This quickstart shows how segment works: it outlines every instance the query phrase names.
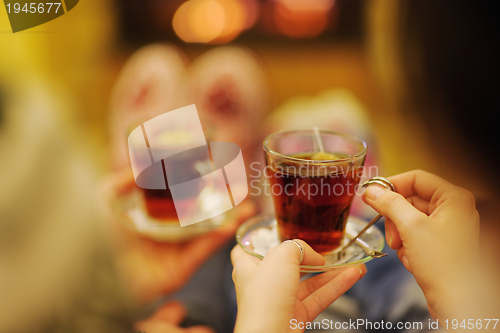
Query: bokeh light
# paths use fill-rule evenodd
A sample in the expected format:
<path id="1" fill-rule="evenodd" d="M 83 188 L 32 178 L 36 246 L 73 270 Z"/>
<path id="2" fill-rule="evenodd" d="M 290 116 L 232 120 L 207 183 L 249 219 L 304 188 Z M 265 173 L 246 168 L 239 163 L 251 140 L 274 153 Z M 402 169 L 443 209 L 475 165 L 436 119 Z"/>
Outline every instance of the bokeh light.
<path id="1" fill-rule="evenodd" d="M 189 26 L 188 19 L 188 12 L 191 2 L 189 1 L 182 4 L 177 10 L 174 15 L 172 22 L 173 28 L 177 36 L 181 39 L 186 42 L 196 42 L 196 37 L 192 32 Z"/>
<path id="2" fill-rule="evenodd" d="M 223 6 L 226 17 L 224 28 L 219 36 L 211 42 L 220 44 L 229 42 L 236 38 L 243 30 L 246 24 L 245 9 L 240 1 L 236 0 L 216 0 Z"/>
<path id="3" fill-rule="evenodd" d="M 190 30 L 197 42 L 204 43 L 210 42 L 219 36 L 223 30 L 225 25 L 226 17 L 225 11 L 218 1 L 214 0 L 198 0 L 193 2 L 192 2 L 187 12 L 187 19 Z"/>
<path id="4" fill-rule="evenodd" d="M 246 14 L 246 21 L 244 29 L 246 30 L 251 28 L 256 22 L 259 16 L 260 7 L 260 3 L 256 0 L 240 0 L 245 10 Z"/>
<path id="5" fill-rule="evenodd" d="M 233 40 L 244 30 L 248 29 L 254 25 L 258 17 L 259 5 L 257 1 L 253 0 L 191 0 L 182 4 L 177 10 L 172 21 L 173 28 L 178 37 L 185 42 L 192 43 L 206 43 L 221 44 L 229 42 Z"/>
<path id="6" fill-rule="evenodd" d="M 315 37 L 322 33 L 327 28 L 330 21 L 330 13 L 335 4 L 335 0 L 317 0 L 313 1 L 307 0 L 276 0 L 274 10 L 274 19 L 277 29 L 283 34 L 292 38 L 310 38 Z"/>

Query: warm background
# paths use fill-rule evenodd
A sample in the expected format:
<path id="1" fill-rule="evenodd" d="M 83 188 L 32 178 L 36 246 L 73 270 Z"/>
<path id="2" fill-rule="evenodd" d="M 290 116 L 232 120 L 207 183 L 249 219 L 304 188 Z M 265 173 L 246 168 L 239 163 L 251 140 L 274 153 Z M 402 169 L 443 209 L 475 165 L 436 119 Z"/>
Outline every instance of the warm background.
<path id="1" fill-rule="evenodd" d="M 188 62 L 193 62 L 208 51 L 224 45 L 243 45 L 256 54 L 268 78 L 270 99 L 269 113 L 285 110 L 328 91 L 343 91 L 346 103 L 343 116 L 358 126 L 370 145 L 370 162 L 380 167 L 380 175 L 386 176 L 415 169 L 427 170 L 474 192 L 481 217 L 483 241 L 487 242 L 485 262 L 499 262 L 495 255 L 500 250 L 498 218 L 499 214 L 498 131 L 499 52 L 497 11 L 490 9 L 487 4 L 469 1 L 321 0 L 189 0 L 191 6 L 199 5 L 194 19 L 182 11 L 187 2 L 182 0 L 81 0 L 73 10 L 53 21 L 13 35 L 5 8 L 0 6 L 0 186 L 0 255 L 16 258 L 9 263 L 17 274 L 0 274 L 0 283 L 10 294 L 0 300 L 0 320 L 27 322 L 24 315 L 33 312 L 49 309 L 47 299 L 68 294 L 51 275 L 31 274 L 31 268 L 58 276 L 68 276 L 75 288 L 87 280 L 85 266 L 73 258 L 73 253 L 87 250 L 92 242 L 99 243 L 90 232 L 86 235 L 79 230 L 95 217 L 90 215 L 92 195 L 87 166 L 101 177 L 111 173 L 111 154 L 117 150 L 112 144 L 110 104 L 113 87 L 124 65 L 134 52 L 151 43 L 168 42 L 177 46 L 185 53 Z M 233 20 L 225 35 L 210 35 L 221 25 L 220 16 L 222 11 Z M 242 136 L 261 137 L 269 132 L 268 124 L 263 122 Z M 311 108 L 306 106 L 296 114 L 296 123 L 312 121 Z M 40 220 L 62 240 L 57 244 L 41 233 Z M 32 249 L 39 245 L 34 239 L 52 244 L 54 252 L 44 253 Z M 72 154 L 86 157 L 74 166 Z M 244 21 L 247 25 L 244 31 L 237 27 Z M 62 174 L 60 170 L 76 171 Z M 317 125 L 323 127 L 320 116 Z"/>
<path id="2" fill-rule="evenodd" d="M 153 41 L 169 41 L 181 46 L 192 60 L 205 51 L 217 45 L 185 43 L 176 36 L 171 27 L 172 14 L 183 1 L 168 1 L 163 18 L 151 23 L 148 18 L 156 1 L 101 1 L 87 0 L 79 3 L 76 9 L 55 21 L 12 35 L 5 10 L 0 10 L 0 71 L 3 85 L 9 84 L 9 80 L 27 79 L 37 76 L 55 92 L 53 97 L 63 99 L 71 104 L 61 110 L 66 118 L 92 130 L 96 153 L 101 156 L 105 147 L 107 111 L 110 89 L 123 63 L 134 50 Z M 314 95 L 331 88 L 344 88 L 352 91 L 368 111 L 381 148 L 380 161 L 388 175 L 416 168 L 422 168 L 445 175 L 457 168 L 447 168 L 433 156 L 432 148 L 426 146 L 425 135 L 421 131 L 421 125 L 406 117 L 405 110 L 395 110 L 384 95 L 376 76 L 370 51 L 370 41 L 373 35 L 366 17 L 374 3 L 366 1 L 334 1 L 328 29 L 317 37 L 307 38 L 291 38 L 277 32 L 258 21 L 254 27 L 238 36 L 233 42 L 247 46 L 259 55 L 268 69 L 272 92 L 272 104 L 275 108 L 291 97 L 299 95 Z M 265 21 L 268 8 L 262 4 L 260 20 Z M 389 23 L 390 15 L 378 24 L 382 27 Z"/>
<path id="3" fill-rule="evenodd" d="M 493 193 L 492 179 L 497 179 L 497 172 L 477 159 L 495 162 L 496 151 L 483 151 L 466 140 L 481 135 L 485 141 L 496 142 L 489 132 L 470 134 L 453 126 L 454 111 L 435 119 L 427 107 L 415 107 L 407 97 L 412 90 L 405 77 L 400 51 L 402 42 L 396 33 L 405 28 L 398 17 L 399 10 L 406 2 L 393 1 L 331 0 L 318 1 L 313 5 L 307 1 L 222 1 L 231 8 L 236 3 L 248 6 L 246 14 L 253 16 L 255 22 L 249 29 L 213 43 L 185 43 L 172 28 L 173 16 L 184 1 L 107 1 L 85 0 L 63 17 L 26 31 L 12 34 L 5 9 L 0 9 L 0 87 L 8 92 L 29 83 L 33 92 L 23 91 L 28 95 L 38 94 L 35 98 L 49 100 L 59 106 L 54 108 L 69 126 L 83 130 L 85 142 L 102 173 L 108 170 L 108 116 L 110 92 L 120 69 L 132 53 L 142 46 L 155 42 L 170 42 L 180 46 L 191 62 L 208 49 L 231 43 L 247 46 L 259 56 L 268 74 L 271 96 L 271 109 L 277 108 L 291 98 L 304 95 L 314 96 L 327 89 L 340 88 L 350 91 L 368 114 L 379 164 L 385 176 L 419 168 L 435 173 L 474 192 L 479 201 L 492 202 Z M 491 49 L 498 53 L 497 40 L 488 40 L 498 31 L 493 27 L 475 28 L 483 22 L 471 12 L 457 26 L 457 33 L 470 32 L 466 40 L 472 40 L 477 32 L 482 46 L 492 44 Z M 484 119 L 483 123 L 493 126 L 495 109 L 488 113 L 478 101 L 480 110 L 470 110 L 469 119 Z M 493 82 L 474 82 L 469 84 L 485 91 L 495 91 Z M 490 51 L 471 45 L 472 53 L 477 51 L 476 66 Z M 422 25 L 432 27 L 432 19 L 446 23 L 446 17 L 437 17 L 429 14 L 429 22 L 422 20 Z M 300 11 L 284 17 L 283 9 L 298 5 Z M 455 22 L 450 21 L 451 39 Z M 414 53 L 418 55 L 418 44 Z"/>
<path id="4" fill-rule="evenodd" d="M 52 99 L 60 107 L 54 108 L 68 124 L 84 130 L 87 145 L 104 173 L 107 169 L 108 107 L 111 88 L 123 64 L 136 49 L 153 42 L 171 42 L 181 47 L 191 62 L 204 52 L 221 44 L 235 43 L 246 46 L 255 52 L 263 62 L 269 78 L 272 110 L 291 98 L 303 95 L 313 96 L 327 89 L 342 88 L 352 92 L 368 114 L 377 145 L 378 163 L 386 175 L 421 168 L 435 173 L 474 192 L 479 200 L 489 201 L 493 191 L 490 180 L 497 177 L 493 169 L 485 169 L 476 159 L 477 150 L 462 141 L 471 135 L 452 127 L 452 117 L 434 121 L 430 112 L 423 112 L 404 99 L 408 86 L 405 82 L 396 32 L 402 29 L 397 14 L 402 2 L 395 1 L 327 0 L 318 2 L 319 9 L 304 7 L 305 14 L 289 18 L 289 23 L 280 23 L 278 7 L 302 1 L 241 1 L 258 9 L 253 26 L 239 34 L 217 43 L 185 43 L 172 28 L 172 20 L 177 10 L 184 1 L 102 1 L 88 0 L 80 2 L 76 8 L 59 19 L 12 35 L 5 10 L 0 8 L 0 86 L 6 90 L 31 82 L 38 99 Z M 492 88 L 490 82 L 470 82 L 487 90 Z M 471 31 L 477 22 L 471 14 L 468 22 Z M 470 117 L 484 117 L 485 113 L 476 114 L 476 110 L 470 110 Z M 432 123 L 438 123 L 443 131 L 436 131 Z M 485 51 L 478 49 L 478 63 Z M 320 10 L 313 16 L 306 10 Z"/>

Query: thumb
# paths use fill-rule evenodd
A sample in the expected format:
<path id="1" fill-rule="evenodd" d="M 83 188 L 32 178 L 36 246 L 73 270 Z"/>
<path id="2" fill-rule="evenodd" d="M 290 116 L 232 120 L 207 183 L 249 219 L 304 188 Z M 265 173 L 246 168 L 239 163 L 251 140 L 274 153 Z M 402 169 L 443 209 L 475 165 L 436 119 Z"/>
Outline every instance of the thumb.
<path id="1" fill-rule="evenodd" d="M 363 200 L 380 214 L 394 222 L 398 231 L 401 231 L 410 228 L 415 224 L 427 218 L 427 215 L 421 212 L 417 209 L 401 195 L 395 192 L 390 191 L 378 185 L 369 185 L 366 189 L 363 195 Z"/>

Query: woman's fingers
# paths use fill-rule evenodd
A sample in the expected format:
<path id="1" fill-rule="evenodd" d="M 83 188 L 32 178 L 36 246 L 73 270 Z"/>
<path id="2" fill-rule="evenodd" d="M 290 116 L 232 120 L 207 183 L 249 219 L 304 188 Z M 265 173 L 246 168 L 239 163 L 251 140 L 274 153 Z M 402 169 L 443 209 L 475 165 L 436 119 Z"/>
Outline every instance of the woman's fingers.
<path id="1" fill-rule="evenodd" d="M 377 212 L 393 221 L 399 231 L 401 232 L 412 227 L 412 225 L 421 221 L 427 217 L 427 215 L 418 210 L 400 194 L 388 190 L 378 185 L 371 185 L 367 187 L 363 196 L 364 201 L 377 211 Z"/>
<path id="2" fill-rule="evenodd" d="M 303 300 L 318 289 L 322 287 L 329 282 L 345 271 L 347 269 L 337 269 L 322 273 L 304 280 L 300 282 L 297 297 L 297 299 L 301 301 Z M 358 266 L 362 273 L 362 277 L 366 272 L 366 267 L 363 265 Z"/>
<path id="3" fill-rule="evenodd" d="M 294 272 L 298 274 L 301 256 L 303 256 L 301 265 L 318 266 L 323 265 L 325 261 L 324 257 L 316 252 L 306 243 L 302 240 L 295 239 L 294 242 L 285 242 L 271 249 L 266 255 L 262 261 L 252 256 L 243 250 L 239 245 L 235 246 L 231 252 L 231 260 L 234 266 L 233 273 L 233 280 L 237 279 L 241 276 L 247 276 L 259 265 L 271 275 L 275 277 L 282 274 L 289 274 L 285 270 L 290 273 Z M 300 247 L 296 243 L 300 245 Z"/>
<path id="4" fill-rule="evenodd" d="M 161 321 L 171 323 L 176 325 L 180 324 L 186 315 L 186 309 L 182 303 L 176 301 L 172 301 L 167 303 L 162 306 L 150 317 L 147 320 Z"/>
<path id="5" fill-rule="evenodd" d="M 456 186 L 433 174 L 420 170 L 414 170 L 394 176 L 388 178 L 394 185 L 396 189 L 396 192 L 405 197 L 418 196 L 426 201 L 430 201 L 436 192 L 440 192 L 454 190 Z"/>
<path id="6" fill-rule="evenodd" d="M 406 198 L 408 202 L 414 206 L 417 209 L 423 213 L 427 215 L 431 214 L 430 213 L 430 206 L 429 202 L 423 199 L 416 195 L 414 196 L 408 197 Z"/>
<path id="7" fill-rule="evenodd" d="M 264 266 L 269 267 L 270 270 L 274 270 L 278 267 L 286 267 L 283 265 L 296 265 L 298 270 L 298 264 L 315 266 L 318 265 L 323 265 L 325 261 L 324 257 L 316 252 L 305 242 L 299 239 L 295 239 L 293 240 L 299 244 L 303 251 L 303 255 L 302 262 L 300 262 L 301 256 L 301 252 L 298 245 L 293 242 L 284 242 L 281 244 L 270 249 L 263 259 L 262 264 Z"/>
<path id="8" fill-rule="evenodd" d="M 284 242 L 279 246 L 286 247 L 292 250 L 298 254 L 297 259 L 298 257 L 300 265 L 317 266 L 322 266 L 325 262 L 325 258 L 321 255 L 313 250 L 305 241 L 299 239 L 295 239 L 291 242 Z M 300 261 L 301 253 L 303 251 L 303 256 L 302 261 Z M 301 251 L 299 248 L 296 244 L 297 242 L 303 250 Z"/>
<path id="9" fill-rule="evenodd" d="M 302 303 L 307 312 L 307 320 L 310 321 L 317 317 L 325 309 L 339 297 L 352 287 L 366 272 L 366 268 L 362 265 L 344 270 L 328 282 L 308 295 L 305 299 L 302 300 Z"/>
<path id="10" fill-rule="evenodd" d="M 215 333 L 215 331 L 208 327 L 204 326 L 195 326 L 187 328 L 182 328 L 178 326 L 168 323 L 160 321 L 151 321 L 149 322 L 142 322 L 135 325 L 137 330 L 141 332 L 154 333 L 167 333 L 165 332 L 172 333 Z"/>
<path id="11" fill-rule="evenodd" d="M 399 233 L 394 223 L 391 219 L 387 218 L 385 221 L 385 233 L 386 241 L 390 248 L 393 249 L 397 249 L 402 246 L 402 241 Z"/>
<path id="12" fill-rule="evenodd" d="M 244 250 L 240 245 L 236 245 L 232 250 L 230 255 L 231 257 L 231 261 L 233 265 L 233 282 L 240 276 L 249 276 L 253 270 L 261 261 L 261 260 L 251 255 Z"/>
<path id="13" fill-rule="evenodd" d="M 412 270 L 407 256 L 406 255 L 406 250 L 404 246 L 401 247 L 397 249 L 397 254 L 399 259 L 405 267 L 411 274 L 412 272 Z"/>
<path id="14" fill-rule="evenodd" d="M 398 193 L 407 198 L 416 196 L 423 200 L 423 202 L 428 202 L 428 207 L 423 207 L 419 206 L 419 202 L 415 202 L 415 207 L 429 215 L 431 215 L 437 207 L 444 203 L 447 203 L 457 208 L 462 212 L 468 211 L 475 203 L 474 197 L 470 192 L 443 179 L 437 176 L 421 170 L 415 170 L 388 178 L 395 186 Z"/>
<path id="15" fill-rule="evenodd" d="M 178 326 L 182 321 L 186 314 L 186 310 L 182 304 L 174 301 L 165 304 L 160 308 L 150 317 L 142 321 L 136 323 L 135 327 L 138 331 L 152 333 L 161 333 L 165 332 L 176 333 L 215 333 L 212 329 L 202 326 L 198 326 L 187 328 L 182 328 Z"/>
<path id="16" fill-rule="evenodd" d="M 182 333 L 214 333 L 216 332 L 212 329 L 206 326 L 197 325 L 199 326 L 195 326 L 183 329 Z M 164 331 L 161 333 L 165 332 L 165 333 L 170 331 Z"/>

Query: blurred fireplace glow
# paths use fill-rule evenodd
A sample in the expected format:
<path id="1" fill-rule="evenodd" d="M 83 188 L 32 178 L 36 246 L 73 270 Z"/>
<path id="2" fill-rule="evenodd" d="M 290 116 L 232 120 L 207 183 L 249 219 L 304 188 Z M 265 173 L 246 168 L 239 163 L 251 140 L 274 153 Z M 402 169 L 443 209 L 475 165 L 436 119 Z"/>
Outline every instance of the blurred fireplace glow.
<path id="1" fill-rule="evenodd" d="M 248 29 L 254 25 L 258 17 L 259 5 L 256 0 L 191 0 L 182 4 L 177 10 L 172 21 L 173 28 L 178 37 L 184 41 L 190 43 L 206 43 L 221 44 L 229 42 L 233 40 L 244 30 Z"/>
<path id="2" fill-rule="evenodd" d="M 315 37 L 322 33 L 327 28 L 330 21 L 330 13 L 335 4 L 335 0 L 275 0 L 274 13 L 274 19 L 277 29 L 283 34 L 292 38 L 310 38 Z"/>

